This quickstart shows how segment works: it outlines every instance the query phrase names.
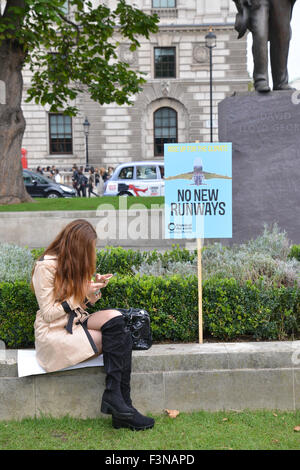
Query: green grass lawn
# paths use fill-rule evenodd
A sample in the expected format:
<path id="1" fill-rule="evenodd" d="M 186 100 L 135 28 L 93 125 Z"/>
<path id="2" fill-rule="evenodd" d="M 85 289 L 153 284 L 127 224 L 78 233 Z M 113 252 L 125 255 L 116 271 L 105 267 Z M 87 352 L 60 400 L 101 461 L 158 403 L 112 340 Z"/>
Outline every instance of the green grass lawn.
<path id="1" fill-rule="evenodd" d="M 156 422 L 154 429 L 138 432 L 134 432 L 128 429 L 114 430 L 111 425 L 111 418 L 88 419 L 83 420 L 66 417 L 61 419 L 45 418 L 0 422 L 0 450 L 8 450 L 73 450 L 180 450 L 291 450 L 300 449 L 300 432 L 295 432 L 294 428 L 300 425 L 300 410 L 293 412 L 274 412 L 270 411 L 244 412 L 205 412 L 183 413 L 172 419 L 165 415 L 155 416 Z"/>
<path id="2" fill-rule="evenodd" d="M 103 204 L 109 204 L 116 210 L 129 208 L 134 204 L 141 204 L 145 206 L 145 209 L 158 208 L 163 208 L 164 201 L 164 197 L 129 197 L 105 196 L 106 197 L 76 198 L 59 198 L 55 199 L 39 198 L 34 198 L 33 202 L 8 205 L 0 205 L 0 212 L 36 211 L 62 211 L 85 210 L 96 210 Z"/>

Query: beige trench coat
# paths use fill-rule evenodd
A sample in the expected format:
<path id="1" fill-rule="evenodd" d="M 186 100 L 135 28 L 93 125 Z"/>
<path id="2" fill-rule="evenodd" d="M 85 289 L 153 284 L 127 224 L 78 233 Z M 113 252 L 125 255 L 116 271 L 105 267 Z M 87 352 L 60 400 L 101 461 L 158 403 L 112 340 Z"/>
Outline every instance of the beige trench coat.
<path id="1" fill-rule="evenodd" d="M 52 256 L 46 254 L 43 261 L 37 261 L 33 277 L 33 284 L 39 307 L 34 325 L 35 335 L 35 347 L 37 360 L 41 367 L 48 372 L 56 371 L 71 366 L 88 359 L 95 354 L 95 347 L 89 339 L 86 332 L 81 323 L 86 319 L 87 313 L 79 304 L 75 303 L 73 297 L 67 299 L 67 303 L 71 310 L 75 311 L 76 317 L 73 322 L 72 329 L 72 334 L 66 330 L 70 314 L 65 311 L 61 302 L 55 301 L 54 294 L 54 282 L 57 260 Z"/>

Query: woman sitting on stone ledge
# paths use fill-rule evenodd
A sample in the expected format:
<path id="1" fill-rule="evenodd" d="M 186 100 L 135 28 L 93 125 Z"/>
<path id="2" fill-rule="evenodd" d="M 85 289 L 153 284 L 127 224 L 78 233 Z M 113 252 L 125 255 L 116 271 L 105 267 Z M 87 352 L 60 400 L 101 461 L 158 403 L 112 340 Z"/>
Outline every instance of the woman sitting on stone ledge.
<path id="1" fill-rule="evenodd" d="M 92 277 L 96 270 L 96 243 L 97 235 L 95 229 L 88 221 L 79 219 L 69 223 L 49 246 L 37 261 L 33 269 L 32 284 L 39 306 L 34 326 L 36 355 L 39 364 L 48 372 L 56 371 L 76 364 L 102 353 L 106 375 L 106 387 L 102 398 L 101 409 L 103 413 L 112 414 L 112 423 L 115 428 L 127 427 L 135 430 L 150 428 L 155 424 L 153 419 L 142 415 L 133 407 L 130 395 L 130 387 L 132 348 L 131 333 L 126 329 L 123 316 L 117 309 L 101 310 L 89 315 L 86 309 L 97 302 L 101 296 L 100 289 L 106 286 L 111 275 L 96 274 L 96 279 L 92 282 Z"/>

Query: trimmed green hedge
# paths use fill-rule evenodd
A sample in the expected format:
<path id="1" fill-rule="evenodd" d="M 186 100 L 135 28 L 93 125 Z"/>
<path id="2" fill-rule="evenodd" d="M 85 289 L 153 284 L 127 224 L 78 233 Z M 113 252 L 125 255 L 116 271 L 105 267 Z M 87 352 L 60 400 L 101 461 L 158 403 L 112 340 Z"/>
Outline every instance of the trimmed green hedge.
<path id="1" fill-rule="evenodd" d="M 233 340 L 243 335 L 262 340 L 280 340 L 292 338 L 300 333 L 300 290 L 295 286 L 294 288 L 276 287 L 266 289 L 265 286 L 248 282 L 241 284 L 233 279 L 211 279 L 203 283 L 203 302 L 204 336 L 224 340 Z M 146 276 L 115 276 L 103 291 L 103 296 L 93 311 L 110 307 L 143 307 L 150 313 L 154 341 L 194 342 L 198 341 L 198 288 L 196 275 L 186 278 L 175 276 L 168 278 Z M 34 332 L 33 325 L 38 305 L 34 294 L 27 283 L 19 281 L 14 283 L 0 283 L 0 337 L 8 348 L 19 348 L 34 347 Z"/>
<path id="2" fill-rule="evenodd" d="M 293 245 L 290 250 L 289 257 L 290 258 L 294 258 L 298 260 L 299 262 L 300 260 L 300 245 Z"/>

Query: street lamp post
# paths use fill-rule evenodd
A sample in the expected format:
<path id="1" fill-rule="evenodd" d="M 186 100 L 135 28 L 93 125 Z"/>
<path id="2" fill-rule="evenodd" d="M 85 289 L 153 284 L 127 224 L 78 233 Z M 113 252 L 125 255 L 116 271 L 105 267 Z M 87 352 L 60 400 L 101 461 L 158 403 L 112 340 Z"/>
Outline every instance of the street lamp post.
<path id="1" fill-rule="evenodd" d="M 213 32 L 211 27 L 209 33 L 205 36 L 206 46 L 209 50 L 210 68 L 210 141 L 213 142 L 213 104 L 212 73 L 212 49 L 216 47 L 216 36 Z"/>
<path id="2" fill-rule="evenodd" d="M 90 124 L 86 116 L 84 123 L 83 124 L 83 125 L 85 137 L 86 147 L 86 167 L 87 169 L 89 165 L 88 156 L 88 139 Z"/>

